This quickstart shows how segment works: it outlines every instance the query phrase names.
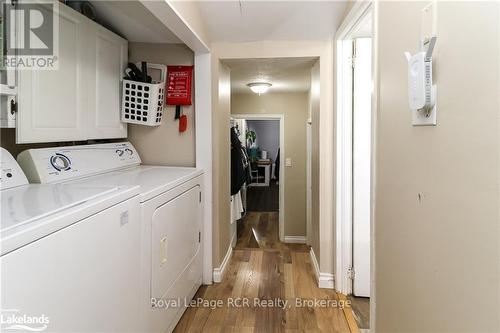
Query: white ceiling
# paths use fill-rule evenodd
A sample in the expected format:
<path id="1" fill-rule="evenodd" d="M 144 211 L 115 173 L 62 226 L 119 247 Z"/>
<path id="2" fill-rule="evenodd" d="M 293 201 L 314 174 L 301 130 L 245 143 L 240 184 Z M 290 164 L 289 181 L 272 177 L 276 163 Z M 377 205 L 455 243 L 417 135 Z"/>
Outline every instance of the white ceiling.
<path id="1" fill-rule="evenodd" d="M 234 93 L 252 93 L 247 84 L 253 82 L 267 82 L 273 84 L 268 92 L 307 92 L 310 87 L 310 77 L 311 69 L 317 59 L 313 58 L 274 58 L 270 59 L 227 59 L 223 61 L 231 70 L 231 91 Z"/>
<path id="2" fill-rule="evenodd" d="M 210 37 L 213 42 L 221 41 L 228 42 L 246 42 L 268 40 L 325 40 L 333 37 L 337 28 L 340 24 L 346 8 L 346 1 L 258 1 L 246 0 L 234 1 L 198 1 L 199 8 Z"/>
<path id="3" fill-rule="evenodd" d="M 108 1 L 95 0 L 90 1 L 95 8 L 97 13 L 97 21 L 121 36 L 132 42 L 167 43 L 181 43 L 181 41 L 168 29 L 147 9 L 138 1 L 118 0 Z"/>

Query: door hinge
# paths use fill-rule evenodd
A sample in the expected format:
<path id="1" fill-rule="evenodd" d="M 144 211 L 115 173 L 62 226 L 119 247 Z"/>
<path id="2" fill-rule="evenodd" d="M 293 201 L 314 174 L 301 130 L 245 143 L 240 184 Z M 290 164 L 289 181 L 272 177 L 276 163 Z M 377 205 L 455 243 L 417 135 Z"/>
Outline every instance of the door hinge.
<path id="1" fill-rule="evenodd" d="M 13 115 L 18 112 L 17 108 L 17 104 L 15 99 L 13 97 L 10 101 L 10 111 L 11 115 Z"/>
<path id="2" fill-rule="evenodd" d="M 352 48 L 352 55 L 350 59 L 351 61 L 351 65 L 353 69 L 355 68 L 356 64 L 356 43 L 357 42 L 353 41 Z"/>
<path id="3" fill-rule="evenodd" d="M 199 243 L 201 243 L 201 231 L 199 231 Z"/>
<path id="4" fill-rule="evenodd" d="M 355 271 L 353 267 L 349 268 L 347 270 L 347 277 L 350 279 L 354 280 L 355 276 Z"/>
<path id="5" fill-rule="evenodd" d="M 350 57 L 348 58 L 349 66 L 351 66 L 352 69 L 356 68 L 355 67 L 355 56 Z"/>

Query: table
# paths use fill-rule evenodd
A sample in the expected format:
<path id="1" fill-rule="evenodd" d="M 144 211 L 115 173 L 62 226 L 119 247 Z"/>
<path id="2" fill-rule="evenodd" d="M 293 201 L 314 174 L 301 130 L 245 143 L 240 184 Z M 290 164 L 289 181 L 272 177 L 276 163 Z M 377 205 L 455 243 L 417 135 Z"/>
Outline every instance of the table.
<path id="1" fill-rule="evenodd" d="M 270 185 L 271 173 L 270 175 L 272 162 L 269 160 L 261 160 L 257 161 L 257 170 L 251 170 L 251 174 L 252 180 L 251 184 L 248 186 L 268 186 Z M 260 168 L 264 169 L 264 177 L 260 176 L 258 170 Z"/>

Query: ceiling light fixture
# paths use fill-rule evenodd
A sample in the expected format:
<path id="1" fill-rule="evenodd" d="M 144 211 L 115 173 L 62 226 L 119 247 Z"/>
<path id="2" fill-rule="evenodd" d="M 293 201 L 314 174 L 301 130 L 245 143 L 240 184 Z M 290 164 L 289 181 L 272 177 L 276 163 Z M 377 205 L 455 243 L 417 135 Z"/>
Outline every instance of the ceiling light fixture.
<path id="1" fill-rule="evenodd" d="M 264 82 L 253 82 L 255 83 L 250 83 L 246 85 L 252 90 L 252 92 L 259 94 L 259 95 L 267 92 L 268 90 L 272 85 L 272 84 Z"/>

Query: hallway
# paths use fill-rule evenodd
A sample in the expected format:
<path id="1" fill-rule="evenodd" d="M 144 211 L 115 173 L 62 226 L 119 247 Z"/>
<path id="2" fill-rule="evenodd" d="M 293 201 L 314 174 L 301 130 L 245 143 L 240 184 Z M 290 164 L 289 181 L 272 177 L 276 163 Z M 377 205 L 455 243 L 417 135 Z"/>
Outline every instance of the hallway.
<path id="1" fill-rule="evenodd" d="M 246 227 L 238 233 L 238 241 L 222 283 L 201 287 L 195 297 L 207 300 L 220 300 L 224 302 L 222 306 L 212 309 L 206 307 L 190 308 L 185 312 L 174 332 L 301 332 L 305 331 L 318 332 L 350 332 L 344 311 L 340 306 L 339 297 L 333 290 L 318 289 L 310 259 L 308 246 L 301 244 L 285 244 L 278 241 L 278 212 L 262 213 L 250 212 L 243 221 Z M 296 307 L 296 300 L 324 300 L 329 302 L 327 306 L 310 306 Z M 286 306 L 265 307 L 256 305 L 256 300 L 274 300 L 289 301 Z M 228 306 L 228 298 L 234 299 L 239 297 L 249 299 L 249 305 L 240 308 Z M 351 310 L 346 307 L 346 312 Z"/>
<path id="2" fill-rule="evenodd" d="M 275 181 L 271 181 L 269 186 L 264 187 L 254 186 L 247 188 L 247 210 L 251 212 L 274 212 L 279 210 L 279 185 Z"/>

